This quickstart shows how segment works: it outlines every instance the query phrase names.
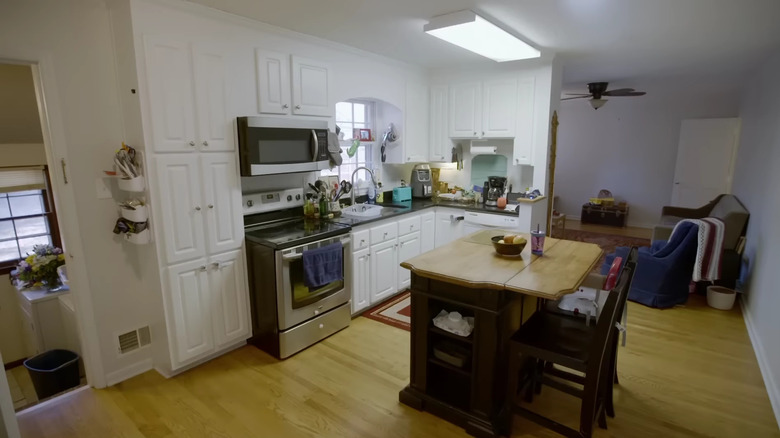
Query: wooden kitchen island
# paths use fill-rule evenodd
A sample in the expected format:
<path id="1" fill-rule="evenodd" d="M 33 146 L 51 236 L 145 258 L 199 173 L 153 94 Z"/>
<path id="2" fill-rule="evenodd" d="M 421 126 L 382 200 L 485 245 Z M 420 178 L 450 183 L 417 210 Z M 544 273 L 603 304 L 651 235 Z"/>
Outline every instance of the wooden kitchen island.
<path id="1" fill-rule="evenodd" d="M 411 367 L 410 384 L 400 392 L 399 398 L 402 403 L 437 416 L 465 428 L 469 434 L 480 437 L 491 437 L 510 434 L 511 416 L 506 400 L 509 339 L 525 319 L 536 310 L 540 299 L 553 300 L 576 290 L 601 257 L 602 251 L 596 244 L 546 238 L 543 257 L 533 256 L 530 251 L 530 235 L 525 236 L 529 243 L 519 257 L 504 257 L 495 253 L 490 238 L 507 232 L 488 230 L 475 233 L 404 262 L 401 266 L 411 270 Z M 474 331 L 467 337 L 462 337 L 434 327 L 432 319 L 443 310 L 460 312 L 464 316 L 474 316 Z M 468 358 L 461 368 L 434 356 L 434 348 L 459 351 Z"/>

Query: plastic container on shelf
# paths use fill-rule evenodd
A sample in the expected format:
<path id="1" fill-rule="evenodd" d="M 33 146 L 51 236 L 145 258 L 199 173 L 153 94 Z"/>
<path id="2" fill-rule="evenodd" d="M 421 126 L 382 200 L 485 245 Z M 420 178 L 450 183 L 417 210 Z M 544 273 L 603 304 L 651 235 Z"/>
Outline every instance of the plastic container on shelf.
<path id="1" fill-rule="evenodd" d="M 147 205 L 140 205 L 135 207 L 135 211 L 127 208 L 121 207 L 121 216 L 126 219 L 133 222 L 146 222 L 149 218 Z"/>
<path id="2" fill-rule="evenodd" d="M 138 233 L 125 233 L 124 237 L 126 241 L 133 244 L 140 245 L 148 244 L 151 239 L 151 235 L 148 228 Z"/>
<path id="3" fill-rule="evenodd" d="M 120 189 L 124 191 L 135 192 L 143 192 L 145 189 L 145 179 L 143 175 L 133 178 L 120 178 L 118 181 L 118 185 Z"/>

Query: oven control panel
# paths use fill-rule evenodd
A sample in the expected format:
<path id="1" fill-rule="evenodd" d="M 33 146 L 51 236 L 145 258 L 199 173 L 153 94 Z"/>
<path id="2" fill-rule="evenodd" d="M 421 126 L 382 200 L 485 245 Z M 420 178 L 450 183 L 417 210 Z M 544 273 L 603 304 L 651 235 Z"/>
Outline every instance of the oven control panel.
<path id="1" fill-rule="evenodd" d="M 303 193 L 303 189 L 300 188 L 296 189 L 289 189 L 270 192 L 265 192 L 246 194 L 242 196 L 243 204 L 243 214 L 247 215 L 286 209 L 303 206 L 304 202 Z"/>

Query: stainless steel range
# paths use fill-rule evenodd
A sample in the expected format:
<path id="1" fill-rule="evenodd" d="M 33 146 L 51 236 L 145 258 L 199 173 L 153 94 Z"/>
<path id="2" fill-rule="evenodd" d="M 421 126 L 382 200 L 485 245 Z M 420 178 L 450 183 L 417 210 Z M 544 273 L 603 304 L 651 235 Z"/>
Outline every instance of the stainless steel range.
<path id="1" fill-rule="evenodd" d="M 253 344 L 275 356 L 284 359 L 348 326 L 351 318 L 350 311 L 351 246 L 349 226 L 322 221 L 303 220 L 303 189 L 291 189 L 272 192 L 243 195 L 245 234 L 247 247 L 249 280 L 253 322 Z M 335 243 L 342 244 L 342 278 L 317 287 L 309 287 L 305 285 L 304 252 L 328 246 Z"/>

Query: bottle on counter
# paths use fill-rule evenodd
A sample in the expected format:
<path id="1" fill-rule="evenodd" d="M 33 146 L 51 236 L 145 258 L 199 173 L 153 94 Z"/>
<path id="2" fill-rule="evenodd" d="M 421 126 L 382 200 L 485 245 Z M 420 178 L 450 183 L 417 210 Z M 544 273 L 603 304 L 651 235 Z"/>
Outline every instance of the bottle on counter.
<path id="1" fill-rule="evenodd" d="M 376 190 L 373 184 L 369 184 L 368 189 L 367 195 L 368 199 L 367 202 L 369 204 L 375 204 L 376 202 Z"/>

